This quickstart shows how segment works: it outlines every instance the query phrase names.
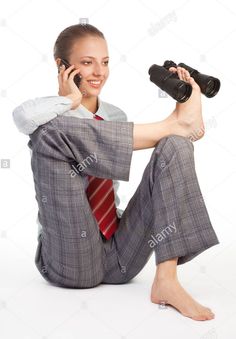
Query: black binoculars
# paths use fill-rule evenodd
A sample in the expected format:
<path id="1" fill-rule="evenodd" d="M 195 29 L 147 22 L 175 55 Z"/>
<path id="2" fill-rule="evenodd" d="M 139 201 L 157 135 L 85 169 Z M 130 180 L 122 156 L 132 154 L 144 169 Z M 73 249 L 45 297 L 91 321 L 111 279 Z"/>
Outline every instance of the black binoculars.
<path id="1" fill-rule="evenodd" d="M 157 65 L 155 64 L 150 67 L 148 72 L 150 76 L 150 81 L 151 81 L 177 101 L 182 103 L 188 100 L 191 95 L 192 91 L 192 86 L 188 83 L 184 81 L 180 80 L 177 74 L 169 71 L 169 67 L 173 67 L 177 68 L 177 66 L 182 67 L 189 71 L 191 77 L 193 77 L 196 82 L 199 86 L 202 92 L 206 97 L 210 98 L 215 96 L 218 92 L 220 88 L 220 80 L 214 77 L 207 75 L 203 74 L 189 66 L 183 63 L 177 64 L 170 60 L 166 60 L 162 66 Z"/>

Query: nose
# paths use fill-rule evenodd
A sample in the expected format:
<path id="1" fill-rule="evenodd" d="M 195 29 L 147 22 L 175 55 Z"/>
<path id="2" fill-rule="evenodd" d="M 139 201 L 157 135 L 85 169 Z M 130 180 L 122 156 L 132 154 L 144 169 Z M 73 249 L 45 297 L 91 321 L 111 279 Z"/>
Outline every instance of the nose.
<path id="1" fill-rule="evenodd" d="M 102 65 L 101 65 L 98 63 L 97 62 L 94 66 L 94 67 L 93 71 L 94 75 L 99 76 L 104 75 L 104 71 Z"/>

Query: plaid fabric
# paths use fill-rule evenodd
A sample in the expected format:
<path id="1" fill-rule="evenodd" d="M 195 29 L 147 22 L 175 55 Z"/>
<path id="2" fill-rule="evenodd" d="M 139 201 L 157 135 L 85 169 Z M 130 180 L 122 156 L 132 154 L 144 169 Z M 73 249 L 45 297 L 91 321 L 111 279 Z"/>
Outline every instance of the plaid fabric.
<path id="1" fill-rule="evenodd" d="M 102 237 L 91 211 L 85 192 L 88 183 L 87 176 L 92 175 L 97 177 L 128 181 L 133 149 L 133 122 L 104 121 L 66 117 L 58 117 L 36 130 L 30 137 L 29 147 L 32 151 L 32 166 L 37 200 L 39 207 L 39 220 L 43 226 L 35 258 L 36 266 L 45 279 L 55 285 L 74 288 L 86 288 L 93 287 L 101 283 L 125 283 L 137 275 L 147 262 L 154 251 L 157 264 L 173 257 L 179 257 L 178 264 L 183 264 L 210 247 L 219 243 L 211 224 L 195 173 L 193 144 L 186 138 L 173 135 L 163 139 L 157 144 L 145 169 L 142 179 L 121 218 L 118 229 L 108 241 Z M 94 152 L 97 156 L 97 162 L 86 163 L 83 170 L 72 176 L 70 171 L 76 168 Z"/>

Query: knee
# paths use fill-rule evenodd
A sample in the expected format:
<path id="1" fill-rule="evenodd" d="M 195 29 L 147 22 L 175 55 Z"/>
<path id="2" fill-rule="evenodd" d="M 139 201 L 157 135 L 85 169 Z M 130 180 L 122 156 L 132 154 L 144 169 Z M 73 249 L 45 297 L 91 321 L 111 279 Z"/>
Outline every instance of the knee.
<path id="1" fill-rule="evenodd" d="M 186 137 L 177 135 L 170 135 L 166 137 L 165 137 L 160 140 L 159 145 L 169 145 L 176 150 L 181 150 L 186 148 L 191 150 L 195 149 L 194 148 L 192 141 L 190 141 L 190 139 Z"/>
<path id="2" fill-rule="evenodd" d="M 173 156 L 181 158 L 181 159 L 192 158 L 193 153 L 194 149 L 193 143 L 186 137 L 175 135 L 171 135 L 161 139 L 159 143 L 156 146 L 154 152 L 159 155 L 162 162 L 170 161 L 173 157 Z"/>

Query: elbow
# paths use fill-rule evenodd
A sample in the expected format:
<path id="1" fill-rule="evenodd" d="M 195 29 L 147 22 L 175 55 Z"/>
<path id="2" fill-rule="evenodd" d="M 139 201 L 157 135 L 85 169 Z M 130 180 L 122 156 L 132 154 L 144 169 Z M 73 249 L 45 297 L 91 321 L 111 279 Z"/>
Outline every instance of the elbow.
<path id="1" fill-rule="evenodd" d="M 22 106 L 23 105 L 20 105 L 15 108 L 12 113 L 13 120 L 18 130 L 19 131 L 24 134 L 28 135 L 32 133 L 32 131 L 34 131 L 36 127 L 34 121 L 27 119 L 27 113 Z"/>

